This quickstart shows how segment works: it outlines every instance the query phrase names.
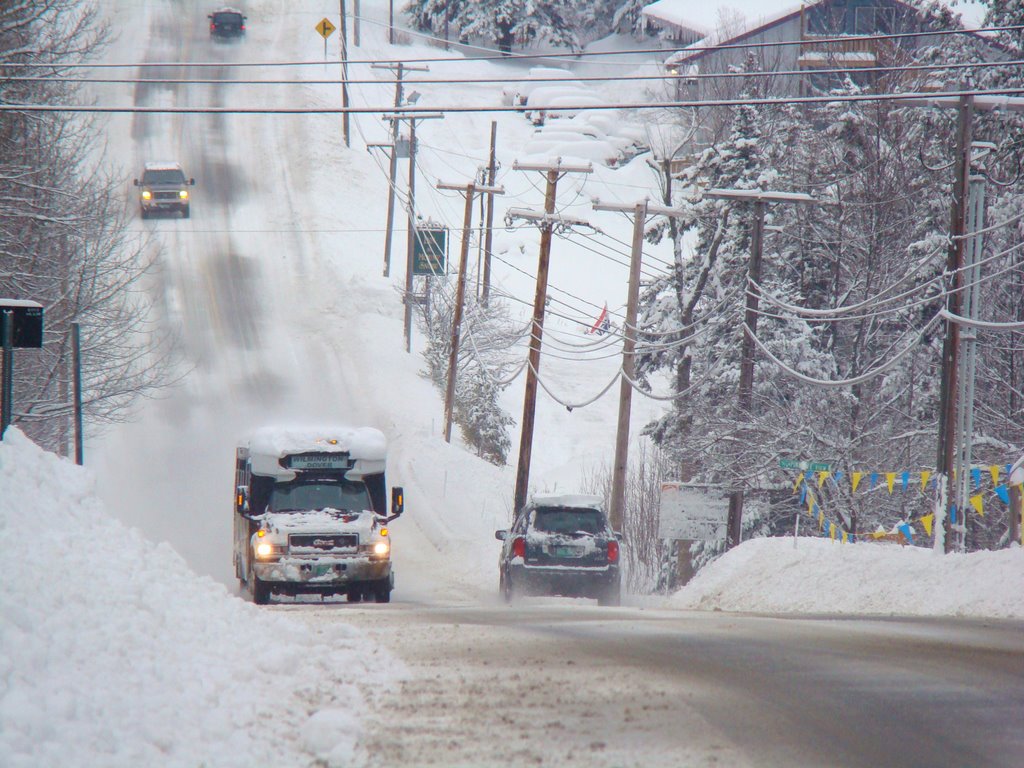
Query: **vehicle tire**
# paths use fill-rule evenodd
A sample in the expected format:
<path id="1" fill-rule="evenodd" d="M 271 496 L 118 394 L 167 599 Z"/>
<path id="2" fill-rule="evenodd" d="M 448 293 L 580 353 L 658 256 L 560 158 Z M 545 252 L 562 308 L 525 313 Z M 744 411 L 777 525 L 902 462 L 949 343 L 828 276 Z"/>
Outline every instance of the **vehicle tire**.
<path id="1" fill-rule="evenodd" d="M 268 584 L 262 581 L 257 577 L 253 575 L 252 578 L 251 589 L 254 603 L 258 605 L 265 605 L 269 603 L 270 599 L 270 588 Z"/>
<path id="2" fill-rule="evenodd" d="M 358 603 L 362 601 L 364 596 L 362 588 L 355 587 L 348 590 L 347 595 L 347 602 L 352 603 Z"/>
<path id="3" fill-rule="evenodd" d="M 503 578 L 501 580 L 501 588 L 503 600 L 507 604 L 511 604 L 518 596 L 518 592 L 515 588 L 512 579 L 511 574 L 503 574 Z"/>
<path id="4" fill-rule="evenodd" d="M 391 598 L 391 593 L 392 587 L 389 579 L 386 578 L 379 581 L 373 592 L 375 602 L 380 603 L 389 603 Z"/>
<path id="5" fill-rule="evenodd" d="M 182 210 L 182 217 L 188 219 L 186 218 L 190 218 L 190 207 L 187 205 L 182 207 L 181 212 Z"/>
<path id="6" fill-rule="evenodd" d="M 140 211 L 141 214 L 141 218 L 145 220 L 149 218 L 149 213 L 146 208 L 141 208 Z"/>
<path id="7" fill-rule="evenodd" d="M 598 604 L 601 606 L 619 606 L 621 603 L 621 589 L 619 581 L 608 586 L 601 591 L 598 596 Z"/>

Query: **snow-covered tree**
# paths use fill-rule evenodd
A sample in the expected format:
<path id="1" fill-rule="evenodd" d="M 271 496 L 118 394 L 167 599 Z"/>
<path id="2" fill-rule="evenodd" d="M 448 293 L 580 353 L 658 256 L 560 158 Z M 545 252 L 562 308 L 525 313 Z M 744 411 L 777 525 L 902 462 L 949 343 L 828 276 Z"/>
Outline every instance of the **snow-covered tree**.
<path id="1" fill-rule="evenodd" d="M 541 40 L 575 49 L 579 47 L 578 38 L 570 22 L 572 7 L 568 0 L 470 0 L 449 4 L 433 0 L 412 0 L 405 9 L 419 28 L 437 33 L 443 29 L 445 18 L 451 27 L 458 27 L 460 39 L 480 37 L 492 42 L 501 51 L 509 53 L 515 45 L 522 47 Z"/>
<path id="2" fill-rule="evenodd" d="M 83 119 L 55 113 L 5 112 L 0 124 L 0 178 L 5 192 L 0 196 L 0 297 L 35 300 L 44 305 L 45 321 L 43 349 L 20 352 L 16 357 L 14 420 L 30 437 L 51 450 L 65 451 L 68 446 L 72 392 L 71 323 L 78 320 L 82 329 L 83 402 L 86 428 L 122 418 L 136 397 L 162 381 L 166 360 L 155 352 L 147 321 L 149 306 L 142 293 L 132 290 L 150 262 L 146 250 L 127 234 L 121 181 L 104 175 L 89 158 L 95 155 L 98 128 Z M 59 75 L 66 64 L 79 62 L 96 53 L 107 34 L 89 5 L 67 0 L 43 0 L 33 3 L 0 3 L 0 101 L 11 103 L 58 103 L 74 100 L 74 89 L 67 80 L 15 80 L 28 70 L 8 66 L 27 62 L 50 65 L 30 72 Z"/>

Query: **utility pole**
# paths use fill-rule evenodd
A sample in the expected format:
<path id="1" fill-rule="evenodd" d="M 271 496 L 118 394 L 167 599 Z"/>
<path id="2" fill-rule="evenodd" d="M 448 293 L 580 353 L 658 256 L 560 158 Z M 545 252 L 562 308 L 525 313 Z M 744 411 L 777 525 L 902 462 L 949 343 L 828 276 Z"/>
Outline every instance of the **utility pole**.
<path id="1" fill-rule="evenodd" d="M 514 170 L 543 172 L 546 177 L 545 210 L 542 214 L 522 209 L 510 209 L 509 216 L 540 221 L 541 235 L 535 298 L 527 370 L 519 454 L 514 499 L 514 510 L 516 514 L 525 505 L 528 489 L 535 415 L 537 385 L 544 320 L 552 229 L 558 219 L 554 215 L 558 180 L 566 173 L 593 173 L 592 164 L 580 165 L 563 164 L 560 159 L 553 164 L 521 164 L 517 162 L 512 166 Z"/>
<path id="2" fill-rule="evenodd" d="M 389 45 L 394 45 L 394 0 L 389 0 L 389 14 L 388 37 L 388 41 Z"/>
<path id="3" fill-rule="evenodd" d="M 77 465 L 84 465 L 84 449 L 82 407 L 81 353 L 81 344 L 80 323 L 76 321 L 71 323 L 72 335 L 73 390 L 74 408 L 75 444 L 75 460 Z"/>
<path id="4" fill-rule="evenodd" d="M 956 451 L 956 437 L 957 373 L 959 365 L 960 326 L 947 317 L 943 347 L 939 413 L 936 491 L 933 528 L 935 537 L 933 546 L 936 551 L 949 552 L 954 548 L 953 533 L 966 530 L 964 509 L 959 510 L 959 519 L 953 524 L 950 514 L 951 494 L 950 482 L 953 475 Z M 951 214 L 951 239 L 947 255 L 946 272 L 948 277 L 946 310 L 955 315 L 960 315 L 963 280 L 961 269 L 964 257 L 973 115 L 973 96 L 965 95 L 959 99 L 955 168 Z"/>
<path id="5" fill-rule="evenodd" d="M 679 210 L 653 205 L 646 199 L 633 205 L 604 203 L 595 200 L 592 207 L 597 211 L 633 212 L 633 233 L 623 346 L 622 375 L 620 379 L 619 404 L 609 517 L 613 530 L 622 531 L 625 503 L 625 483 L 628 466 L 628 445 L 630 426 L 632 393 L 635 374 L 635 349 L 637 330 L 637 319 L 643 238 L 647 216 L 652 213 L 673 217 L 679 215 Z"/>
<path id="6" fill-rule="evenodd" d="M 720 199 L 729 199 L 752 203 L 754 207 L 754 219 L 751 240 L 751 254 L 748 266 L 744 320 L 745 326 L 741 344 L 740 378 L 738 386 L 737 403 L 741 418 L 749 421 L 753 407 L 754 345 L 753 337 L 756 333 L 757 326 L 762 259 L 764 223 L 766 204 L 771 202 L 808 203 L 818 203 L 816 199 L 807 194 L 734 189 L 712 189 L 705 193 L 705 197 Z M 730 493 L 728 527 L 728 544 L 730 548 L 739 544 L 741 539 L 744 490 L 738 487 Z"/>
<path id="7" fill-rule="evenodd" d="M 345 0 L 339 0 L 340 8 L 340 47 L 342 71 L 342 105 L 344 109 L 343 116 L 343 135 L 346 147 L 350 147 L 350 118 L 348 110 L 349 105 L 348 90 L 347 32 Z"/>
<path id="8" fill-rule="evenodd" d="M 491 273 L 491 259 L 493 236 L 494 194 L 488 194 L 486 198 L 487 205 L 484 226 L 484 239 L 483 280 L 481 298 L 481 302 L 485 307 L 489 300 Z M 486 184 L 491 187 L 495 185 L 496 178 L 496 144 L 497 122 L 492 120 L 491 125 L 489 163 Z"/>
<path id="9" fill-rule="evenodd" d="M 907 100 L 905 106 L 956 108 L 958 112 L 956 150 L 951 211 L 950 242 L 945 269 L 948 279 L 946 308 L 949 314 L 960 315 L 962 290 L 964 286 L 963 267 L 968 228 L 967 222 L 973 136 L 973 116 L 975 111 L 999 110 L 1019 113 L 1024 111 L 1024 98 L 1006 97 L 995 101 L 976 104 L 972 95 L 946 96 L 939 95 Z M 954 548 L 951 533 L 964 534 L 965 509 L 958 510 L 956 526 L 952 526 L 952 505 L 951 482 L 957 450 L 956 421 L 958 394 L 957 370 L 959 366 L 961 334 L 959 325 L 947 316 L 943 347 L 941 376 L 933 531 L 933 549 L 937 552 L 949 552 Z M 968 434 L 960 439 L 971 439 Z"/>
<path id="10" fill-rule="evenodd" d="M 405 287 L 403 299 L 404 307 L 404 318 L 403 322 L 405 349 L 407 353 L 411 352 L 412 306 L 414 302 L 413 291 L 414 261 L 416 224 L 415 209 L 416 128 L 416 122 L 420 120 L 444 118 L 443 113 L 428 113 L 408 114 L 396 112 L 383 116 L 394 121 L 403 120 L 409 121 L 410 131 L 410 140 L 408 172 L 407 248 Z"/>
<path id="11" fill-rule="evenodd" d="M 473 202 L 476 193 L 503 194 L 504 190 L 499 187 L 479 186 L 472 182 L 462 185 L 438 182 L 437 189 L 459 191 L 465 195 L 464 219 L 456 297 L 451 333 L 450 350 L 446 386 L 444 418 L 444 433 L 446 442 L 450 443 L 457 373 L 457 361 L 459 352 L 461 328 L 465 291 Z"/>
<path id="12" fill-rule="evenodd" d="M 0 380 L 0 440 L 2 440 L 6 429 L 13 421 L 13 354 L 14 332 L 14 314 L 12 309 L 1 309 L 0 314 L 0 345 L 2 345 L 2 380 Z"/>
<path id="13" fill-rule="evenodd" d="M 353 0 L 353 5 L 354 9 L 353 14 L 353 43 L 355 47 L 360 47 L 360 0 Z"/>
<path id="14" fill-rule="evenodd" d="M 391 124 L 391 139 L 389 161 L 389 185 L 387 213 L 387 223 L 385 233 L 385 245 L 383 277 L 389 277 L 390 271 L 397 174 L 397 164 L 398 120 L 392 117 Z M 387 69 L 395 72 L 395 90 L 394 105 L 396 112 L 402 104 L 403 94 L 403 77 L 405 72 L 412 71 L 429 71 L 429 66 L 405 65 L 401 62 L 395 63 L 372 64 L 370 68 L 379 69 Z M 383 147 L 388 145 L 382 144 L 376 144 L 367 146 Z"/>

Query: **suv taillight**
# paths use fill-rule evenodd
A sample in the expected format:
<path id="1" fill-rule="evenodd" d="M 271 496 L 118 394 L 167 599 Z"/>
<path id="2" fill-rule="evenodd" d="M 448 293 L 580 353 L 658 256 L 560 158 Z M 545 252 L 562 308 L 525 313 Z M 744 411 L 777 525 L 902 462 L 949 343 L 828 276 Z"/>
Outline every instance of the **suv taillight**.
<path id="1" fill-rule="evenodd" d="M 522 537 L 518 537 L 513 540 L 512 546 L 513 556 L 525 559 L 525 539 Z"/>
<path id="2" fill-rule="evenodd" d="M 610 540 L 607 545 L 607 559 L 610 564 L 614 564 L 618 562 L 619 556 L 619 543 L 615 540 Z"/>

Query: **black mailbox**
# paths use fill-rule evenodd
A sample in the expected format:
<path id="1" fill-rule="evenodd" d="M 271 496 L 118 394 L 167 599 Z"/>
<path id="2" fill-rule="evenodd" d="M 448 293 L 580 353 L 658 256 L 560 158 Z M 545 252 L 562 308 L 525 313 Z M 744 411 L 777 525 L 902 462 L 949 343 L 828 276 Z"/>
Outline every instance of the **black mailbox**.
<path id="1" fill-rule="evenodd" d="M 12 348 L 41 348 L 43 337 L 43 306 L 37 302 L 24 300 L 0 299 L 0 329 L 2 329 L 2 314 L 10 311 L 13 330 Z"/>

